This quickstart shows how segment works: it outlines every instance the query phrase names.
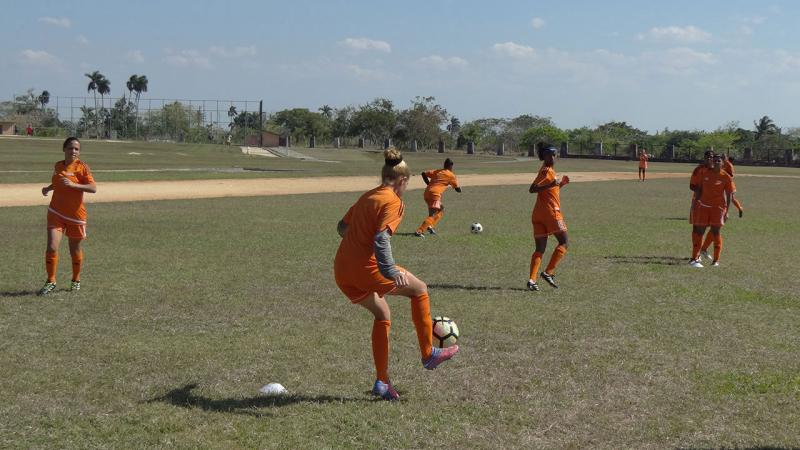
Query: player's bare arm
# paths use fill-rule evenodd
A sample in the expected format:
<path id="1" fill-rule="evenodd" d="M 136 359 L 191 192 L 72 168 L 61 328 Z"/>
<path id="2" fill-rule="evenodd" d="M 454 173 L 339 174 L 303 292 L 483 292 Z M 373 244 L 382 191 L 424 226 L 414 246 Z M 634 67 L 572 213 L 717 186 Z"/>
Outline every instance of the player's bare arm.
<path id="1" fill-rule="evenodd" d="M 557 180 L 553 180 L 553 181 L 545 185 L 540 185 L 542 186 L 537 185 L 536 182 L 532 183 L 529 189 L 529 193 L 536 193 L 549 189 L 553 187 L 558 186 L 558 182 Z"/>
<path id="2" fill-rule="evenodd" d="M 53 186 L 51 183 L 50 185 L 43 187 L 41 191 L 43 196 L 47 196 L 48 193 L 53 190 Z"/>
<path id="3" fill-rule="evenodd" d="M 426 174 L 424 172 L 422 173 L 421 174 L 422 178 L 426 185 L 429 185 L 430 181 Z"/>

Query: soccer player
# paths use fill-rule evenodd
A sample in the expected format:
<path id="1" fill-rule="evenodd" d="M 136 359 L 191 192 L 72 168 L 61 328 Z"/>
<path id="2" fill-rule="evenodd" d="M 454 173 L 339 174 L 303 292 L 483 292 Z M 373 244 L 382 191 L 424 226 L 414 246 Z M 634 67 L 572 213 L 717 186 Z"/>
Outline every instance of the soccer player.
<path id="1" fill-rule="evenodd" d="M 713 259 L 708 253 L 708 249 L 714 241 L 714 237 L 712 233 L 708 232 L 706 235 L 702 243 L 700 256 L 712 261 Z M 722 154 L 722 169 L 726 172 L 734 179 L 734 168 L 731 160 L 726 154 Z M 743 218 L 743 207 L 738 199 L 737 199 L 735 194 L 736 188 L 734 182 L 733 189 L 734 191 L 731 195 L 731 202 L 737 209 L 739 218 Z"/>
<path id="2" fill-rule="evenodd" d="M 77 291 L 81 289 L 80 277 L 83 260 L 82 242 L 86 235 L 87 212 L 83 202 L 83 193 L 96 193 L 97 188 L 89 167 L 79 159 L 81 144 L 77 137 L 68 137 L 63 144 L 64 160 L 56 163 L 50 184 L 40 190 L 45 197 L 52 190 L 53 195 L 48 208 L 47 221 L 47 249 L 45 255 L 45 263 L 47 275 L 47 281 L 37 294 L 41 296 L 49 294 L 56 288 L 56 276 L 58 261 L 58 248 L 63 235 L 67 235 L 72 263 L 72 278 L 70 291 Z"/>
<path id="3" fill-rule="evenodd" d="M 437 234 L 435 228 L 443 216 L 444 207 L 441 201 L 442 195 L 451 185 L 457 193 L 461 193 L 462 191 L 453 172 L 453 161 L 448 157 L 444 162 L 444 169 L 426 171 L 421 174 L 423 179 L 427 186 L 424 192 L 424 198 L 428 206 L 428 216 L 419 227 L 414 234 L 419 237 L 424 237 L 424 232 L 427 231 L 433 235 Z"/>
<path id="4" fill-rule="evenodd" d="M 529 192 L 538 194 L 532 213 L 532 221 L 535 244 L 535 250 L 531 257 L 530 270 L 530 276 L 527 286 L 530 291 L 539 291 L 536 280 L 541 261 L 546 248 L 549 235 L 554 234 L 559 244 L 554 250 L 546 269 L 540 273 L 541 277 L 554 288 L 558 288 L 554 276 L 556 267 L 566 253 L 568 240 L 567 228 L 560 210 L 560 189 L 569 182 L 569 178 L 565 175 L 558 182 L 554 168 L 554 160 L 557 150 L 553 145 L 541 143 L 538 146 L 538 156 L 543 162 L 537 176 L 529 188 Z"/>
<path id="5" fill-rule="evenodd" d="M 454 356 L 459 350 L 457 345 L 442 349 L 432 347 L 432 323 L 427 285 L 404 268 L 394 264 L 390 240 L 403 218 L 404 205 L 401 199 L 407 187 L 410 171 L 400 152 L 392 147 L 384 151 L 385 163 L 381 172 L 382 184 L 363 194 L 339 222 L 337 229 L 342 239 L 335 257 L 334 268 L 335 279 L 339 288 L 352 302 L 369 310 L 374 316 L 371 338 L 373 358 L 377 374 L 372 393 L 386 400 L 397 400 L 399 395 L 391 384 L 388 371 L 389 354 L 390 308 L 384 296 L 391 294 L 410 298 L 412 320 L 416 330 L 423 368 L 431 370 Z"/>
<path id="6" fill-rule="evenodd" d="M 711 229 L 710 233 L 713 237 L 714 251 L 712 266 L 719 266 L 719 260 L 722 248 L 722 242 L 721 229 L 728 217 L 727 213 L 735 190 L 732 177 L 722 169 L 722 160 L 721 155 L 714 155 L 712 161 L 713 165 L 711 169 L 704 170 L 700 176 L 691 183 L 695 188 L 696 199 L 694 203 L 692 240 L 693 246 L 690 266 L 698 268 L 704 267 L 699 259 L 704 234 L 707 227 Z"/>
<path id="7" fill-rule="evenodd" d="M 704 159 L 702 163 L 695 167 L 690 177 L 690 183 L 689 187 L 692 192 L 692 197 L 689 215 L 689 224 L 693 223 L 693 215 L 697 197 L 696 193 L 697 185 L 702 178 L 704 171 L 713 169 L 713 162 L 714 152 L 709 150 L 704 153 Z"/>
<path id="8" fill-rule="evenodd" d="M 645 181 L 646 177 L 646 171 L 648 167 L 648 161 L 650 157 L 646 152 L 646 148 L 643 148 L 639 156 L 639 181 Z"/>

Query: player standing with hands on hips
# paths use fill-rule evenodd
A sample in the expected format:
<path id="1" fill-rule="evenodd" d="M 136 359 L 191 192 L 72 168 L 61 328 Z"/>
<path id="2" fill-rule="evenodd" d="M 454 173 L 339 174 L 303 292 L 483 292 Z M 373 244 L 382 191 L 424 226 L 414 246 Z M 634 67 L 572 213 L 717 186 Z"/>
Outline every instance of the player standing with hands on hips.
<path id="1" fill-rule="evenodd" d="M 338 223 L 337 230 L 342 238 L 334 261 L 334 273 L 337 286 L 352 302 L 369 310 L 374 316 L 371 338 L 373 358 L 377 374 L 372 393 L 386 400 L 398 400 L 399 395 L 390 382 L 388 371 L 391 315 L 385 295 L 407 296 L 411 302 L 411 314 L 418 340 L 423 368 L 431 370 L 458 353 L 458 345 L 442 349 L 433 347 L 432 323 L 427 285 L 407 270 L 395 264 L 390 243 L 391 236 L 396 232 L 404 214 L 404 204 L 401 198 L 406 190 L 411 173 L 400 152 L 392 147 L 384 152 L 385 163 L 381 172 L 381 185 L 363 194 Z"/>
<path id="2" fill-rule="evenodd" d="M 83 200 L 84 192 L 94 193 L 98 190 L 88 165 L 79 160 L 81 145 L 77 137 L 68 137 L 63 144 L 64 160 L 55 164 L 51 184 L 43 188 L 41 192 L 45 197 L 52 190 L 53 195 L 48 208 L 47 221 L 47 247 L 45 258 L 47 281 L 37 294 L 41 296 L 51 293 L 56 287 L 56 276 L 58 261 L 58 248 L 64 234 L 67 235 L 72 263 L 72 279 L 70 291 L 80 290 L 80 276 L 83 259 L 82 242 L 86 237 L 87 212 Z"/>
<path id="3" fill-rule="evenodd" d="M 538 158 L 544 162 L 529 189 L 529 193 L 537 193 L 537 198 L 532 213 L 532 221 L 535 244 L 535 250 L 531 257 L 530 270 L 530 278 L 527 284 L 528 289 L 532 291 L 539 291 L 536 280 L 541 261 L 546 248 L 549 235 L 554 234 L 559 244 L 554 250 L 547 267 L 540 275 L 549 284 L 554 288 L 558 288 L 554 275 L 556 267 L 566 253 L 568 241 L 567 228 L 560 210 L 560 189 L 570 182 L 566 175 L 562 177 L 560 181 L 556 179 L 556 174 L 554 168 L 554 159 L 558 149 L 549 144 L 538 143 Z"/>

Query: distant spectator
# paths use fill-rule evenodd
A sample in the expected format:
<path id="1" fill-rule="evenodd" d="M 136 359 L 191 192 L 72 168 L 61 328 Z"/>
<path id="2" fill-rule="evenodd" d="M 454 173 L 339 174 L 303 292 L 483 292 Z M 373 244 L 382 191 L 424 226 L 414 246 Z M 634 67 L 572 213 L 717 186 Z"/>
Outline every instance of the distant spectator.
<path id="1" fill-rule="evenodd" d="M 31 125 L 29 124 L 28 123 L 26 130 L 26 135 L 29 136 L 33 136 L 33 129 Z"/>

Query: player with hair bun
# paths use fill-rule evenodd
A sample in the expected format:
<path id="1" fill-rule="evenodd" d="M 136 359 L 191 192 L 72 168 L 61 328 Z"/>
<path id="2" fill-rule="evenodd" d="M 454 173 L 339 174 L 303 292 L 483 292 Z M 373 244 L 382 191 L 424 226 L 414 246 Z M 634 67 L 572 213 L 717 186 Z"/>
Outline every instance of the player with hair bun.
<path id="1" fill-rule="evenodd" d="M 559 288 L 555 281 L 554 273 L 557 266 L 566 253 L 568 242 L 567 228 L 560 210 L 560 189 L 569 183 L 569 178 L 565 175 L 558 181 L 554 168 L 554 159 L 558 150 L 552 145 L 540 142 L 537 146 L 538 157 L 543 163 L 535 179 L 529 188 L 529 193 L 537 193 L 537 198 L 531 217 L 535 242 L 535 250 L 531 257 L 530 268 L 530 276 L 527 286 L 530 291 L 539 291 L 536 280 L 542 257 L 546 249 L 548 237 L 552 234 L 556 237 L 558 243 L 545 270 L 540 273 L 543 279 L 554 288 Z"/>
<path id="2" fill-rule="evenodd" d="M 385 163 L 381 172 L 381 185 L 363 194 L 338 223 L 337 230 L 342 239 L 336 254 L 334 265 L 334 274 L 337 285 L 352 303 L 360 305 L 370 311 L 374 317 L 371 337 L 373 357 L 377 375 L 372 392 L 385 400 L 398 400 L 399 395 L 390 382 L 388 370 L 391 315 L 385 296 L 391 294 L 410 298 L 412 320 L 416 330 L 423 368 L 431 370 L 458 353 L 458 345 L 442 349 L 433 347 L 432 323 L 427 285 L 411 273 L 394 262 L 390 241 L 402 219 L 404 211 L 403 195 L 407 187 L 411 172 L 399 151 L 391 147 L 384 152 Z"/>

